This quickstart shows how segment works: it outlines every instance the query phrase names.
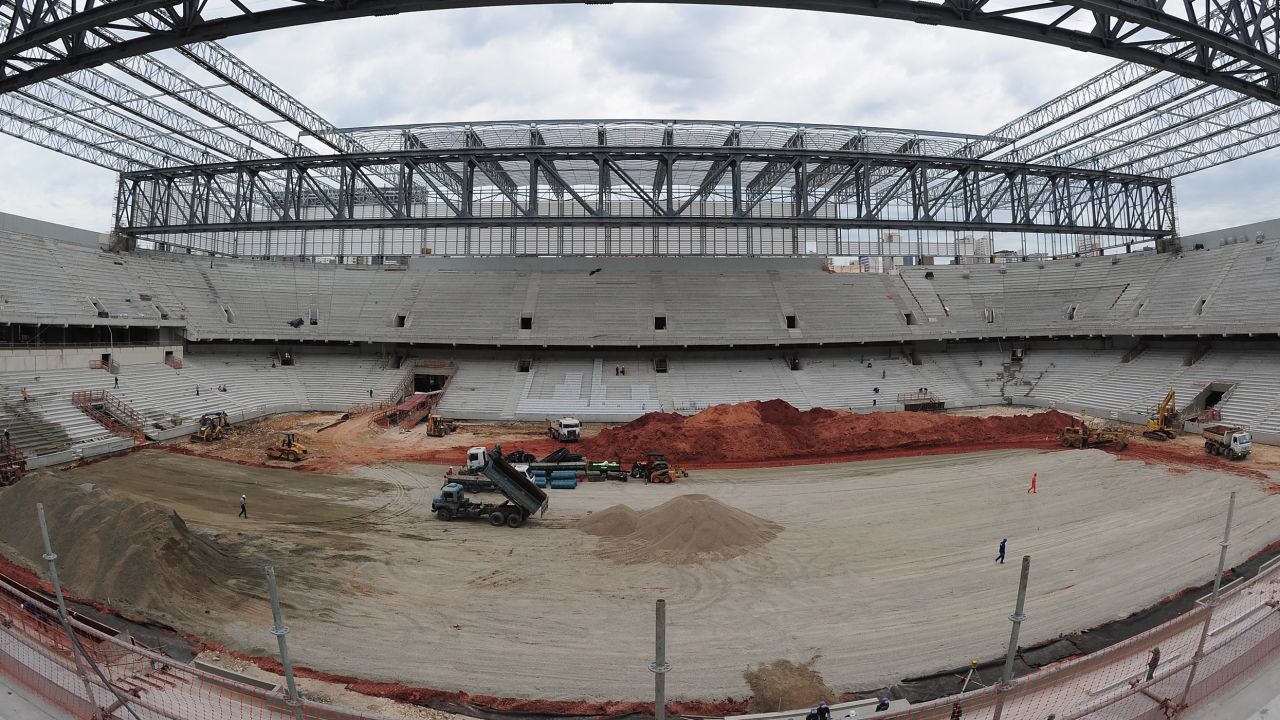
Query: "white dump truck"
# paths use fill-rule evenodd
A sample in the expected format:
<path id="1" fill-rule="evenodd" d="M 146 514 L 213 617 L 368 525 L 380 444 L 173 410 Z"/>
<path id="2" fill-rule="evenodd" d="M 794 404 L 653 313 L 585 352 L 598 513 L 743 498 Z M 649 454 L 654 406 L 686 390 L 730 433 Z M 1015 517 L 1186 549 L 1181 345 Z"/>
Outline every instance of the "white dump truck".
<path id="1" fill-rule="evenodd" d="M 581 439 L 581 423 L 577 418 L 569 417 L 562 418 L 548 421 L 548 434 L 551 438 L 562 442 L 577 441 Z"/>
<path id="2" fill-rule="evenodd" d="M 1206 453 L 1225 457 L 1232 460 L 1242 460 L 1250 454 L 1252 448 L 1251 435 L 1247 429 L 1239 426 L 1221 425 L 1213 425 L 1202 428 L 1202 436 L 1205 440 L 1204 448 Z"/>

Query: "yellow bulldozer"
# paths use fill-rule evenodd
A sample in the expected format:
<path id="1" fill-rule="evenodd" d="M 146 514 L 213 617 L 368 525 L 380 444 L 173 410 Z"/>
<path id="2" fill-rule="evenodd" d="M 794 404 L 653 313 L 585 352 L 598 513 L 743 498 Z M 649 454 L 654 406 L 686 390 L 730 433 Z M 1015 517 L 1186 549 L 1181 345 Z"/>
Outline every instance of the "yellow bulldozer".
<path id="1" fill-rule="evenodd" d="M 1153 440 L 1166 441 L 1176 437 L 1175 423 L 1178 417 L 1176 407 L 1176 395 L 1175 390 L 1172 386 L 1149 419 L 1147 425 L 1147 430 L 1143 432 L 1143 436 Z"/>
<path id="2" fill-rule="evenodd" d="M 295 433 L 289 432 L 282 432 L 276 445 L 266 448 L 267 458 L 274 460 L 285 460 L 295 462 L 305 459 L 308 454 L 307 448 L 297 440 Z"/>
<path id="3" fill-rule="evenodd" d="M 192 442 L 209 442 L 223 439 L 226 431 L 230 426 L 227 413 L 219 411 L 214 413 L 205 413 L 201 418 L 198 430 L 189 437 Z"/>

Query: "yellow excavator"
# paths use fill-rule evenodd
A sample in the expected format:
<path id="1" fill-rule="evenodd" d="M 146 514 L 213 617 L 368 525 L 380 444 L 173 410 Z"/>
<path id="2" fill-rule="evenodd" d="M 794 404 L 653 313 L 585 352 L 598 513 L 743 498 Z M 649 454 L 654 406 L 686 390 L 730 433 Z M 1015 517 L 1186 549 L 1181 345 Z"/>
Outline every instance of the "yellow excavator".
<path id="1" fill-rule="evenodd" d="M 1175 389 L 1172 387 L 1157 407 L 1154 414 L 1148 419 L 1147 430 L 1142 433 L 1144 437 L 1164 442 L 1177 436 L 1174 424 L 1177 418 Z"/>
<path id="2" fill-rule="evenodd" d="M 289 432 L 282 432 L 280 436 L 278 443 L 266 449 L 267 458 L 275 460 L 285 460 L 295 462 L 305 459 L 308 453 L 307 448 L 297 440 L 296 434 Z"/>
<path id="3" fill-rule="evenodd" d="M 221 411 L 213 413 L 205 413 L 200 420 L 200 425 L 197 431 L 191 435 L 190 440 L 194 442 L 207 442 L 220 440 L 224 437 L 226 429 L 230 427 L 229 419 L 226 413 Z"/>

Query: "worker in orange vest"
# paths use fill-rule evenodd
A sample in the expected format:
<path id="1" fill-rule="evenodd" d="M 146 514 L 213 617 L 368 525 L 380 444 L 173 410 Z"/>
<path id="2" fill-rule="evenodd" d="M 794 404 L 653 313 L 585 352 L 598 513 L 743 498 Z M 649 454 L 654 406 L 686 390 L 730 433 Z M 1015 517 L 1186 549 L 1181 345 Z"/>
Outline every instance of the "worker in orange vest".
<path id="1" fill-rule="evenodd" d="M 1030 493 L 1037 493 L 1037 473 L 1033 473 L 1030 485 L 1026 492 Z"/>

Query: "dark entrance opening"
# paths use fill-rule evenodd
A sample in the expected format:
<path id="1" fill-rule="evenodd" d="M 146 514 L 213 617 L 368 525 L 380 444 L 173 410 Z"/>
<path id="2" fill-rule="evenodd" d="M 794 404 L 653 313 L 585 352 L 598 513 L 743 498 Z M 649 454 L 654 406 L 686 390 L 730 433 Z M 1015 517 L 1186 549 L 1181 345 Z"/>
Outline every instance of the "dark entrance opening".
<path id="1" fill-rule="evenodd" d="M 421 374 L 415 374 L 414 379 L 414 392 L 434 392 L 442 389 L 447 381 L 449 376 L 445 375 Z"/>

